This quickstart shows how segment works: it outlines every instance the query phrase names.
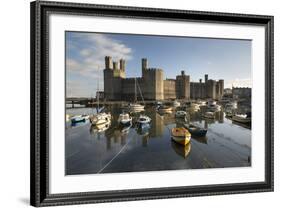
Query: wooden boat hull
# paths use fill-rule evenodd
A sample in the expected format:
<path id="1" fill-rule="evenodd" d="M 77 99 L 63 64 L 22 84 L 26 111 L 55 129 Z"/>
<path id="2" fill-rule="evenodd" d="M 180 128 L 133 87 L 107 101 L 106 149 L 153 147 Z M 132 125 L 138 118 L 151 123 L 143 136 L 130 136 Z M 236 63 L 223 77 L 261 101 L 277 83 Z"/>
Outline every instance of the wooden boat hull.
<path id="1" fill-rule="evenodd" d="M 176 142 L 182 145 L 186 145 L 190 142 L 191 136 L 190 132 L 186 129 L 184 127 L 181 127 L 177 128 L 173 128 L 172 131 L 172 139 Z"/>

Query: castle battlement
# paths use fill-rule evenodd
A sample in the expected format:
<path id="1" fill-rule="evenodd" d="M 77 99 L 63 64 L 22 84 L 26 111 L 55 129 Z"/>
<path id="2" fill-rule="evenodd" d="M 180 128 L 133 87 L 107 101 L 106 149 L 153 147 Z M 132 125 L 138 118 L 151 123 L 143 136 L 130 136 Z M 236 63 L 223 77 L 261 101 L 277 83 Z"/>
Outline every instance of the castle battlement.
<path id="1" fill-rule="evenodd" d="M 163 72 L 163 69 L 157 68 L 147 68 L 146 71 L 159 71 Z"/>
<path id="2" fill-rule="evenodd" d="M 128 78 L 124 78 L 124 80 L 133 81 L 136 79 L 138 80 L 143 78 L 141 77 L 130 77 Z"/>
<path id="3" fill-rule="evenodd" d="M 145 100 L 181 99 L 199 98 L 202 99 L 207 98 L 220 99 L 223 94 L 224 84 L 224 80 L 214 81 L 216 80 L 208 80 L 208 75 L 205 75 L 205 83 L 203 83 L 201 78 L 198 83 L 190 82 L 190 76 L 185 74 L 185 71 L 183 71 L 173 79 L 164 79 L 164 69 L 153 67 L 148 67 L 148 61 L 145 57 L 141 61 L 141 65 L 142 77 L 132 77 L 126 78 L 125 71 L 125 60 L 120 58 L 119 62 L 115 61 L 113 62 L 110 56 L 105 56 L 104 83 L 104 91 L 105 99 L 110 100 L 130 100 L 134 98 L 135 90 L 135 81 L 137 78 L 138 85 Z"/>

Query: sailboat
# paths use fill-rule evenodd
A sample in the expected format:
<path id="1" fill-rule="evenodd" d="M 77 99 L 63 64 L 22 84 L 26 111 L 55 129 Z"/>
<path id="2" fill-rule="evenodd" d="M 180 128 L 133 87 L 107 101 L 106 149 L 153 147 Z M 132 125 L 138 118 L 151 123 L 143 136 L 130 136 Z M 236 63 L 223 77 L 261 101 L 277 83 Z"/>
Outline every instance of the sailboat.
<path id="1" fill-rule="evenodd" d="M 139 112 L 144 111 L 144 108 L 145 106 L 138 103 L 137 102 L 137 81 L 135 77 L 135 97 L 134 101 L 135 101 L 134 103 L 130 103 L 128 106 L 129 110 L 133 111 L 134 112 Z M 141 96 L 143 100 L 142 93 L 141 95 Z"/>
<path id="2" fill-rule="evenodd" d="M 104 125 L 102 124 L 110 123 L 111 121 L 111 115 L 110 113 L 102 112 L 100 111 L 99 106 L 99 93 L 97 93 L 97 114 L 93 115 L 89 118 L 92 125 Z M 99 83 L 98 86 L 97 92 L 99 92 Z M 104 110 L 103 108 L 102 110 Z"/>

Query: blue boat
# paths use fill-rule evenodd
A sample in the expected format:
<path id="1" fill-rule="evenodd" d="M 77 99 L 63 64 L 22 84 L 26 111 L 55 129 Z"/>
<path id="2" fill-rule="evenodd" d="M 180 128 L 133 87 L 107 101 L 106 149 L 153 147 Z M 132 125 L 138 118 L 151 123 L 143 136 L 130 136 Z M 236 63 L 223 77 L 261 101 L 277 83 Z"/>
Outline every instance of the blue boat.
<path id="1" fill-rule="evenodd" d="M 89 119 L 89 116 L 87 115 L 78 115 L 71 118 L 71 123 L 73 124 L 81 122 L 84 122 Z"/>
<path id="2" fill-rule="evenodd" d="M 185 125 L 185 128 L 188 129 L 188 130 L 191 134 L 193 136 L 204 137 L 206 135 L 207 131 L 207 129 L 196 126 L 192 124 L 188 124 L 190 125 Z"/>

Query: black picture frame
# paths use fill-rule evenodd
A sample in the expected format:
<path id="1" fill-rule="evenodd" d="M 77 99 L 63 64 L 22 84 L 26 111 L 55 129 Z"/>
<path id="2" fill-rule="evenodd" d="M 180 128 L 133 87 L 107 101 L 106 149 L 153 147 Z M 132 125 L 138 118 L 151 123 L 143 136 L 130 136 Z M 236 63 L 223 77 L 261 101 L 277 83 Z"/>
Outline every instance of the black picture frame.
<path id="1" fill-rule="evenodd" d="M 31 141 L 30 145 L 31 149 L 31 172 L 30 177 L 31 183 L 30 190 L 30 202 L 32 206 L 68 205 L 90 203 L 111 202 L 137 200 L 169 198 L 225 194 L 230 194 L 273 191 L 273 175 L 273 149 L 274 147 L 273 140 L 273 53 L 274 36 L 273 25 L 274 20 L 273 16 L 209 12 L 162 9 L 103 5 L 58 2 L 36 1 L 31 3 L 31 16 L 30 20 L 31 26 L 31 54 L 30 58 L 31 66 L 31 130 Z M 48 41 L 48 17 L 50 13 L 70 14 L 81 15 L 106 16 L 128 18 L 137 18 L 154 19 L 178 21 L 187 21 L 230 24 L 249 25 L 257 25 L 264 26 L 266 31 L 265 38 L 265 121 L 265 182 L 256 182 L 216 185 L 208 185 L 162 188 L 154 188 L 112 191 L 89 192 L 58 194 L 49 194 L 49 187 L 49 94 Z"/>

